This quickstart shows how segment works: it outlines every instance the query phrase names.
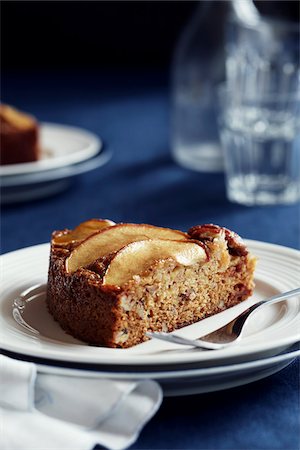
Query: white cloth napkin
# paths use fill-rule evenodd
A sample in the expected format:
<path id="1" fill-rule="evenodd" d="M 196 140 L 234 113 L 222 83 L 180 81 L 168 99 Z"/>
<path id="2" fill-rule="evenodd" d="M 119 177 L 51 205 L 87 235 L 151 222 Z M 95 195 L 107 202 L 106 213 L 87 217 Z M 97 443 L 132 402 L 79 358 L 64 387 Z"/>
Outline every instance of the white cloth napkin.
<path id="1" fill-rule="evenodd" d="M 99 379 L 42 374 L 37 373 L 35 364 L 16 360 L 0 355 L 0 421 L 2 432 L 0 429 L 0 449 L 8 450 L 91 450 L 97 443 L 111 450 L 120 450 L 128 447 L 136 440 L 143 427 L 157 411 L 162 401 L 162 391 L 159 385 L 152 380 L 136 381 L 115 381 L 107 379 Z"/>

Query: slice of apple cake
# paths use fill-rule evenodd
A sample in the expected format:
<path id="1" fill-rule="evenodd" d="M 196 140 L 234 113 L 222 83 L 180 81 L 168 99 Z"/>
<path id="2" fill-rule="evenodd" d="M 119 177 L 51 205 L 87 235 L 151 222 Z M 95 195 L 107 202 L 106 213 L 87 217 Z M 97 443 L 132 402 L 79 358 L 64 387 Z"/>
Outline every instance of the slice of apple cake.
<path id="1" fill-rule="evenodd" d="M 40 158 L 39 133 L 39 125 L 35 118 L 8 105 L 0 104 L 0 165 L 6 165 L 24 163 L 36 161 Z"/>
<path id="2" fill-rule="evenodd" d="M 253 277 L 256 259 L 249 253 L 241 238 L 235 233 L 225 228 L 210 224 L 193 226 L 187 233 L 179 231 L 150 225 L 125 223 L 117 224 L 108 220 L 93 219 L 81 224 L 73 230 L 55 231 L 52 236 L 47 295 L 47 303 L 49 311 L 67 333 L 90 344 L 124 348 L 129 347 L 147 340 L 146 331 L 172 331 L 202 319 L 237 304 L 250 296 L 254 288 Z"/>

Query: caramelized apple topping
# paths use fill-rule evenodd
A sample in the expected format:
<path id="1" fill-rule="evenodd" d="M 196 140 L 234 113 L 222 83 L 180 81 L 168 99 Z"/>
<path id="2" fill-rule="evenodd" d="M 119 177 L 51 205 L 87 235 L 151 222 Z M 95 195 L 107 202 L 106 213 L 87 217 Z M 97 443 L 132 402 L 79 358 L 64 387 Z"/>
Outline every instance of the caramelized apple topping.
<path id="1" fill-rule="evenodd" d="M 118 251 L 123 247 L 133 242 L 149 239 L 155 239 L 188 240 L 188 236 L 184 233 L 179 231 L 166 228 L 156 227 L 151 225 L 137 224 L 119 224 L 105 229 L 88 237 L 75 248 L 71 252 L 65 263 L 66 271 L 71 274 L 81 267 L 86 267 L 94 261 L 102 257 Z"/>
<path id="2" fill-rule="evenodd" d="M 72 230 L 68 232 L 55 236 L 53 240 L 54 245 L 60 246 L 64 246 L 68 245 L 72 243 L 79 242 L 96 232 L 102 230 L 116 224 L 113 221 L 105 219 L 104 220 L 100 219 L 92 219 L 82 223 Z"/>
<path id="3" fill-rule="evenodd" d="M 136 275 L 141 275 L 157 261 L 171 259 L 180 265 L 189 266 L 201 262 L 207 262 L 207 256 L 203 247 L 197 243 L 189 241 L 177 241 L 171 240 L 149 239 L 130 243 L 116 253 L 110 262 L 103 279 L 103 285 L 111 285 L 122 286 L 132 279 Z"/>

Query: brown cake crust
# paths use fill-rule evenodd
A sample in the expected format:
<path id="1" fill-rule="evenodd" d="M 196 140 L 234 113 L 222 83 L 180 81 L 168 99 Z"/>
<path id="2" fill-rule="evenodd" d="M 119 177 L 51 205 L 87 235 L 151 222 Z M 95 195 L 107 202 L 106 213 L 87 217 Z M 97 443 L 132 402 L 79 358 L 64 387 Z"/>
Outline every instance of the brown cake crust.
<path id="1" fill-rule="evenodd" d="M 16 164 L 37 161 L 39 158 L 40 153 L 38 141 L 39 133 L 39 129 L 37 121 L 32 117 L 26 114 L 22 113 L 7 105 L 0 104 L 0 139 L 1 157 L 0 161 L 1 165 Z"/>
<path id="2" fill-rule="evenodd" d="M 252 295 L 254 285 L 253 280 L 255 261 L 238 235 L 216 225 L 208 224 L 191 228 L 186 235 L 190 241 L 198 240 L 205 247 L 208 257 L 206 262 L 192 267 L 185 267 L 170 259 L 157 261 L 144 273 L 136 276 L 123 287 L 103 285 L 102 279 L 113 255 L 108 255 L 73 273 L 66 273 L 65 260 L 79 243 L 60 246 L 55 244 L 56 237 L 70 230 L 65 230 L 53 233 L 52 238 L 48 280 L 47 303 L 49 311 L 67 333 L 92 345 L 125 348 L 147 340 L 144 333 L 148 330 L 157 331 L 172 331 L 195 322 L 239 303 Z"/>

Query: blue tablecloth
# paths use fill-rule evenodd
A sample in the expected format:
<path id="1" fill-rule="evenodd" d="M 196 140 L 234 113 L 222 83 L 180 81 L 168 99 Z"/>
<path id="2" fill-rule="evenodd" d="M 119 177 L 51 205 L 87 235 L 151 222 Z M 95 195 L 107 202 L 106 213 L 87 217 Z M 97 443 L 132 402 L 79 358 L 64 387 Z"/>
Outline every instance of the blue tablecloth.
<path id="1" fill-rule="evenodd" d="M 109 218 L 118 221 L 143 222 L 185 230 L 194 224 L 212 222 L 231 228 L 244 237 L 299 248 L 300 226 L 299 222 L 300 212 L 299 206 L 245 207 L 233 204 L 226 200 L 223 174 L 207 174 L 194 172 L 178 167 L 170 157 L 169 130 L 169 96 L 166 77 L 155 74 L 127 74 L 119 75 L 92 73 L 88 75 L 79 73 L 11 74 L 2 78 L 3 101 L 13 104 L 34 114 L 42 121 L 68 124 L 85 128 L 99 135 L 114 152 L 113 158 L 106 166 L 77 178 L 69 189 L 58 195 L 41 200 L 4 206 L 2 210 L 2 253 L 49 241 L 52 230 L 71 227 L 91 217 Z M 166 398 L 160 410 L 144 430 L 132 449 L 284 449 L 299 450 L 299 368 L 296 362 L 277 374 L 253 384 L 222 392 L 186 397 Z"/>

